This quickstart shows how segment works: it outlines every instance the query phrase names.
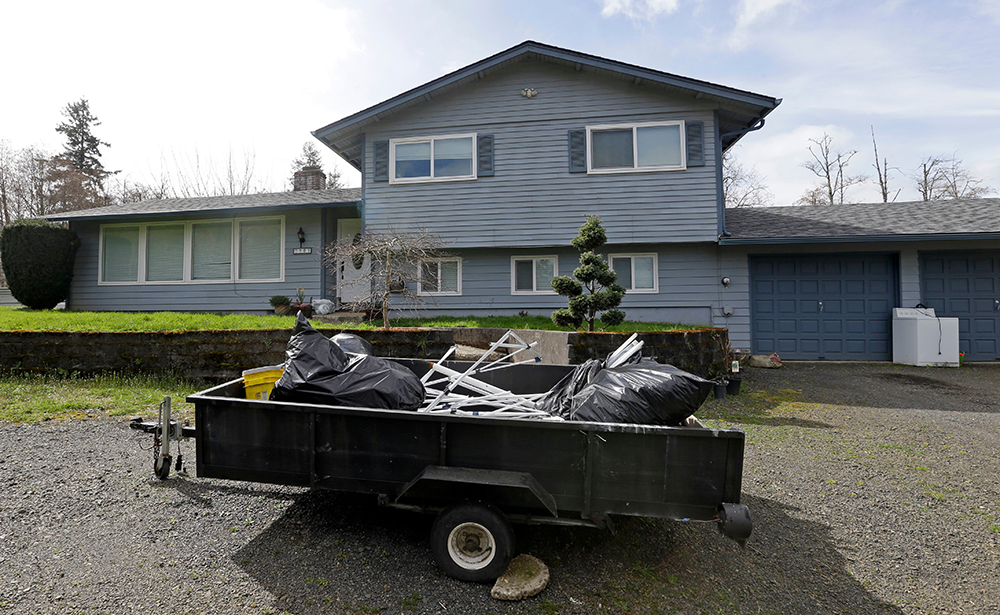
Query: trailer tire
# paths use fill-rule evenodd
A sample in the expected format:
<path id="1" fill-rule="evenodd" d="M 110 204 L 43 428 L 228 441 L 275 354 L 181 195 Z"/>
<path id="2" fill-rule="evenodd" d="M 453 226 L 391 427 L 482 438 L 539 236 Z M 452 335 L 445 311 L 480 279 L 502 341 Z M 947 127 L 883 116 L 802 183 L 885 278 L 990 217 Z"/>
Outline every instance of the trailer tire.
<path id="1" fill-rule="evenodd" d="M 463 581 L 480 582 L 493 581 L 504 572 L 512 559 L 514 547 L 514 532 L 506 516 L 494 506 L 484 502 L 464 502 L 446 509 L 439 514 L 434 523 L 431 534 L 432 548 L 436 562 L 441 569 L 450 576 Z"/>
<path id="2" fill-rule="evenodd" d="M 154 475 L 161 480 L 165 480 L 169 477 L 171 466 L 171 456 L 164 456 L 160 455 L 157 459 L 154 465 Z"/>

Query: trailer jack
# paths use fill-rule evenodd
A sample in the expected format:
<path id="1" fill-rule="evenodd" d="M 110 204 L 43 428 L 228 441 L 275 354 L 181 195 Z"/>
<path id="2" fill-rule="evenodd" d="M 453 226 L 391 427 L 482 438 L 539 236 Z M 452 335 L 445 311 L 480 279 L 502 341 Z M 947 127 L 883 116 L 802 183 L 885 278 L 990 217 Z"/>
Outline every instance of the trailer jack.
<path id="1" fill-rule="evenodd" d="M 154 473 L 159 479 L 164 480 L 169 476 L 171 468 L 171 442 L 180 442 L 183 438 L 195 437 L 196 429 L 187 424 L 171 419 L 171 399 L 168 395 L 160 404 L 158 421 L 146 420 L 140 417 L 135 418 L 130 421 L 130 428 L 152 434 L 154 438 L 153 446 L 154 456 Z M 179 472 L 182 468 L 183 454 L 178 453 L 175 470 Z"/>

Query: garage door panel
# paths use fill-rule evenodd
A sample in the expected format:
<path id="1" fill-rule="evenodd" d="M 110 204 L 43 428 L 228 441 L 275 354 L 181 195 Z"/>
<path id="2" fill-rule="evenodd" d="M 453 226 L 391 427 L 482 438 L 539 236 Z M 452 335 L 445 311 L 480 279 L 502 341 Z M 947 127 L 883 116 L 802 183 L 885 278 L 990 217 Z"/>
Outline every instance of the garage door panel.
<path id="1" fill-rule="evenodd" d="M 753 343 L 755 352 L 777 351 L 784 359 L 856 359 L 885 360 L 891 358 L 891 341 L 889 337 L 891 309 L 898 304 L 898 270 L 895 254 L 826 254 L 818 255 L 752 255 L 751 264 L 753 296 L 751 306 L 774 305 L 774 312 L 756 309 L 754 315 Z"/>
<path id="2" fill-rule="evenodd" d="M 926 305 L 935 309 L 938 316 L 959 318 L 959 349 L 969 361 L 991 361 L 1000 360 L 1000 313 L 996 310 L 1000 296 L 1000 250 L 981 250 L 983 251 L 921 252 L 919 256 L 921 281 L 921 301 Z"/>

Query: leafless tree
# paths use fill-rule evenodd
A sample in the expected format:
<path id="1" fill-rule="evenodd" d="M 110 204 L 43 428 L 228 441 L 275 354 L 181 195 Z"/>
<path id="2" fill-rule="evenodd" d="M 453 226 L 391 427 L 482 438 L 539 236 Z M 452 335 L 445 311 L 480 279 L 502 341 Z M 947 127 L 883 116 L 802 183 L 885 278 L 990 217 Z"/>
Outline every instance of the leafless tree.
<path id="1" fill-rule="evenodd" d="M 384 328 L 390 328 L 389 313 L 393 293 L 409 303 L 420 303 L 424 300 L 416 291 L 421 274 L 430 275 L 425 263 L 446 256 L 442 250 L 443 242 L 438 236 L 422 230 L 403 234 L 390 229 L 383 233 L 367 232 L 353 239 L 348 238 L 327 246 L 324 252 L 324 263 L 333 270 L 338 270 L 343 263 L 366 262 L 367 272 L 358 279 L 357 284 L 364 290 L 358 304 L 374 306 L 381 314 Z M 429 282 L 425 277 L 423 283 Z"/>
<path id="2" fill-rule="evenodd" d="M 807 148 L 814 159 L 800 165 L 812 172 L 820 179 L 819 187 L 824 197 L 818 204 L 844 204 L 847 189 L 854 185 L 864 182 L 867 178 L 862 175 L 853 176 L 847 175 L 846 170 L 852 157 L 857 154 L 857 150 L 839 151 L 833 151 L 832 144 L 832 138 L 826 132 L 821 139 L 809 139 L 814 145 Z M 803 199 L 810 195 L 816 188 L 807 191 Z"/>
<path id="3" fill-rule="evenodd" d="M 723 189 L 726 207 L 741 207 L 770 206 L 774 204 L 774 195 L 765 184 L 763 178 L 754 167 L 745 167 L 737 160 L 731 150 L 727 150 L 723 155 Z"/>
<path id="4" fill-rule="evenodd" d="M 877 179 L 879 186 L 881 195 L 884 203 L 889 203 L 889 174 L 891 170 L 899 170 L 895 167 L 888 167 L 887 160 L 885 157 L 880 162 L 873 125 L 871 126 L 874 154 L 874 167 L 877 172 Z M 901 189 L 897 189 L 893 195 L 892 200 L 894 202 L 898 196 Z"/>
<path id="5" fill-rule="evenodd" d="M 911 177 L 916 183 L 919 192 L 923 201 L 928 201 L 936 199 L 940 189 L 938 185 L 940 182 L 940 167 L 944 165 L 945 159 L 939 157 L 933 156 L 922 159 L 920 166 Z"/>
<path id="6" fill-rule="evenodd" d="M 915 181 L 922 200 L 926 201 L 942 199 L 967 199 L 980 198 L 995 192 L 993 188 L 983 185 L 983 180 L 973 177 L 968 170 L 964 168 L 963 161 L 954 156 L 949 157 L 931 156 L 923 159 L 919 167 L 910 177 Z"/>
<path id="7" fill-rule="evenodd" d="M 251 150 L 245 150 L 240 157 L 230 149 L 222 163 L 211 157 L 204 156 L 196 148 L 193 153 L 181 157 L 174 153 L 172 166 L 166 169 L 162 163 L 160 175 L 148 186 L 157 186 L 152 191 L 161 193 L 168 198 L 255 194 L 269 191 L 266 180 L 258 178 L 256 171 L 256 154 Z"/>

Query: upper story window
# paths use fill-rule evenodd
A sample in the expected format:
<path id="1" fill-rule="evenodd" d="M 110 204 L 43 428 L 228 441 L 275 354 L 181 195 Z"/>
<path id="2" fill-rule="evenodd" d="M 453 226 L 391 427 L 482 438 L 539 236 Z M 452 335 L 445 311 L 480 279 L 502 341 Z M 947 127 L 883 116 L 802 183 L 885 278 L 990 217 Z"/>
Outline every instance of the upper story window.
<path id="1" fill-rule="evenodd" d="M 418 275 L 418 295 L 462 295 L 461 277 L 461 258 L 441 258 L 424 261 L 421 264 Z"/>
<path id="2" fill-rule="evenodd" d="M 686 168 L 686 154 L 684 121 L 671 121 L 666 122 L 588 126 L 586 130 L 588 152 L 587 173 L 608 173 L 682 170 Z"/>
<path id="3" fill-rule="evenodd" d="M 244 282 L 283 281 L 284 221 L 282 217 L 245 219 L 116 225 L 101 226 L 99 284 L 172 284 L 230 282 L 234 280 Z"/>
<path id="4" fill-rule="evenodd" d="M 389 141 L 389 183 L 404 183 L 476 179 L 476 134 L 461 134 L 432 137 L 393 139 Z"/>
<path id="5" fill-rule="evenodd" d="M 618 274 L 616 283 L 625 288 L 626 291 L 639 293 L 643 292 L 654 293 L 658 291 L 657 254 L 610 254 L 610 260 L 611 268 Z"/>
<path id="6" fill-rule="evenodd" d="M 512 273 L 511 288 L 512 294 L 551 294 L 555 292 L 551 286 L 552 279 L 557 275 L 557 255 L 546 256 L 512 257 Z"/>

